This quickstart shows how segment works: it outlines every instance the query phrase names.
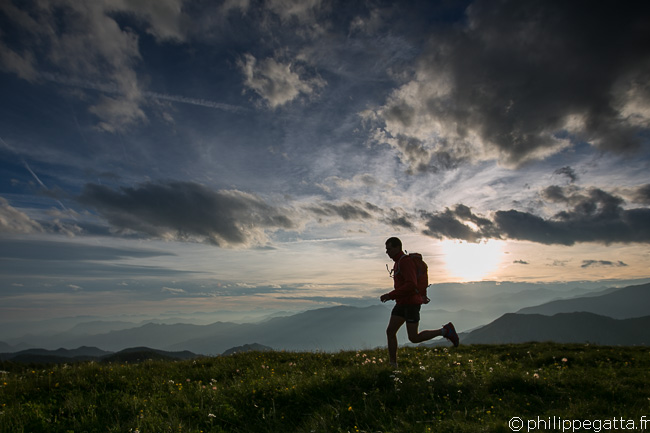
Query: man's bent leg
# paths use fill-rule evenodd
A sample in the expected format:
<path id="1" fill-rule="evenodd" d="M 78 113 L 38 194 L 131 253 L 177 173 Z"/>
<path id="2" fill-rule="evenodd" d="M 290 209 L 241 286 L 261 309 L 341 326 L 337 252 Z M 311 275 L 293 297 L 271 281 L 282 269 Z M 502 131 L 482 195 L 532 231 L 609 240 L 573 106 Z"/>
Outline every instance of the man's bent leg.
<path id="1" fill-rule="evenodd" d="M 432 339 L 439 336 L 443 335 L 443 329 L 433 330 L 425 330 L 421 332 L 418 332 L 418 327 L 419 323 L 415 323 L 407 323 L 407 331 L 409 340 L 413 343 L 418 343 Z"/>
<path id="2" fill-rule="evenodd" d="M 397 349 L 398 345 L 397 334 L 398 331 L 404 323 L 406 319 L 399 316 L 391 315 L 388 326 L 386 330 L 388 346 L 389 357 L 389 361 L 393 366 L 397 367 Z"/>

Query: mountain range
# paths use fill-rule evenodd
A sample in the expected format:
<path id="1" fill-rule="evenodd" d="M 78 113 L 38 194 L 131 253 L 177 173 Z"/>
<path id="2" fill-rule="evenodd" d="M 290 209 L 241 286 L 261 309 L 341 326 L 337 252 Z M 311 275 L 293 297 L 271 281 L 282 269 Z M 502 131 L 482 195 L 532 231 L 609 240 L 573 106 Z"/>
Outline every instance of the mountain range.
<path id="1" fill-rule="evenodd" d="M 8 344 L 0 342 L 0 352 L 16 352 L 19 344 L 47 348 L 90 348 L 115 353 L 131 347 L 175 353 L 188 351 L 192 354 L 216 355 L 245 344 L 255 343 L 278 350 L 307 351 L 326 351 L 353 350 L 385 346 L 385 330 L 392 306 L 383 304 L 364 307 L 339 306 L 312 310 L 284 317 L 277 317 L 258 323 L 217 322 L 205 325 L 181 323 L 149 323 L 128 327 L 122 322 L 112 323 L 117 328 L 107 332 L 104 324 L 93 322 L 88 326 L 75 325 L 69 331 L 51 335 L 29 335 Z M 650 283 L 642 285 L 604 289 L 597 293 L 589 292 L 581 296 L 545 302 L 534 307 L 529 307 L 502 314 L 480 323 L 477 318 L 489 317 L 494 313 L 476 312 L 476 303 L 469 302 L 470 310 L 451 311 L 423 306 L 421 329 L 436 328 L 449 321 L 453 321 L 459 330 L 473 329 L 462 334 L 461 343 L 505 343 L 531 341 L 588 342 L 603 344 L 650 344 L 650 339 L 644 330 L 648 328 L 650 311 L 646 311 L 650 300 Z M 400 344 L 408 343 L 403 329 L 399 334 Z M 525 294 L 513 292 L 511 297 L 523 299 Z M 509 305 L 520 303 L 511 299 Z M 508 299 L 506 294 L 497 295 Z M 432 304 L 436 303 L 435 292 Z M 548 299 L 547 293 L 541 297 Z M 90 354 L 77 354 L 82 357 Z"/>
<path id="2" fill-rule="evenodd" d="M 116 353 L 102 350 L 95 347 L 87 347 L 83 346 L 76 349 L 65 349 L 61 348 L 56 350 L 36 349 L 29 349 L 13 353 L 0 353 L 0 361 L 8 361 L 21 363 L 42 364 L 56 364 L 85 361 L 110 362 L 139 362 L 150 359 L 159 360 L 180 360 L 191 359 L 199 356 L 188 351 L 176 352 L 170 352 L 143 347 L 137 347 L 125 349 Z"/>
<path id="3" fill-rule="evenodd" d="M 540 305 L 521 309 L 517 313 L 528 314 L 554 315 L 560 313 L 583 312 L 589 312 L 600 315 L 620 319 L 624 319 L 647 316 L 650 315 L 650 284 L 644 284 L 642 285 L 630 286 L 622 289 L 607 291 L 596 296 L 586 296 L 578 298 L 551 301 Z"/>
<path id="4" fill-rule="evenodd" d="M 501 343 L 505 344 L 529 342 L 533 341 L 540 342 L 551 341 L 561 343 L 588 343 L 606 345 L 650 345 L 650 316 L 621 320 L 585 312 L 561 313 L 551 316 L 546 316 L 539 314 L 506 314 L 493 322 L 462 337 L 462 342 L 466 344 L 478 344 Z"/>

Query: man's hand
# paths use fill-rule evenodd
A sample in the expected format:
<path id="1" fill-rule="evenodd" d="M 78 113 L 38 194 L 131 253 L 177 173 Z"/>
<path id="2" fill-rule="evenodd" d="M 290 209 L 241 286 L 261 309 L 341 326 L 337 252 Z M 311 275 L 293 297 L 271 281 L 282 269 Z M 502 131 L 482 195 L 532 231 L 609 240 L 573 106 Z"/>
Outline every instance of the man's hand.
<path id="1" fill-rule="evenodd" d="M 390 296 L 389 298 L 388 294 L 385 294 L 380 297 L 381 302 L 384 303 L 389 300 L 390 300 Z"/>

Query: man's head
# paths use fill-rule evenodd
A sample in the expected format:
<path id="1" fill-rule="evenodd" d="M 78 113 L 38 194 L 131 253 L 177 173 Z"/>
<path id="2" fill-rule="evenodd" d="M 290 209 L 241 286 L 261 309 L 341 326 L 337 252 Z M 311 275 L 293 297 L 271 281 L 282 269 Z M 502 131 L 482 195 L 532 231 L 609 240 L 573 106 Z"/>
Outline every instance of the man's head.
<path id="1" fill-rule="evenodd" d="M 402 243 L 400 239 L 396 237 L 392 237 L 387 240 L 385 244 L 386 248 L 386 252 L 389 257 L 393 258 L 402 251 Z"/>

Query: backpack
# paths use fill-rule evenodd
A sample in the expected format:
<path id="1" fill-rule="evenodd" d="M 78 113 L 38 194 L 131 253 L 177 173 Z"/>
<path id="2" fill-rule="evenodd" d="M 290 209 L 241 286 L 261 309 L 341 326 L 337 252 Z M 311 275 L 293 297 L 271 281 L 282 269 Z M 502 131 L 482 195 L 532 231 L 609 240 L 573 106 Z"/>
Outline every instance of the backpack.
<path id="1" fill-rule="evenodd" d="M 430 300 L 427 295 L 427 289 L 429 285 L 428 280 L 428 266 L 424 261 L 421 254 L 417 253 L 408 253 L 400 258 L 397 264 L 397 274 L 399 271 L 399 263 L 404 257 L 408 256 L 412 260 L 415 265 L 416 269 L 416 292 L 422 297 L 424 304 L 428 304 Z"/>

